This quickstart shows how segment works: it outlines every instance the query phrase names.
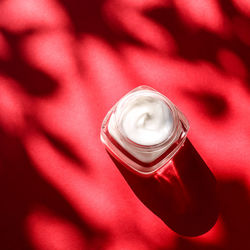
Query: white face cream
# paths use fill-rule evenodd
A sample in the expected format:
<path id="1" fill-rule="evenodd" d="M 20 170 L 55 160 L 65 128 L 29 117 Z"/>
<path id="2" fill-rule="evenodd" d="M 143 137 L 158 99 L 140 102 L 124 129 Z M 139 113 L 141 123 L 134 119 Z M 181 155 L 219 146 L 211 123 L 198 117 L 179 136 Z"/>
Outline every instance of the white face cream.
<path id="1" fill-rule="evenodd" d="M 102 124 L 101 137 L 102 142 L 106 145 L 106 149 L 115 157 L 133 170 L 141 174 L 149 175 L 153 173 L 159 168 L 168 162 L 184 143 L 189 126 L 188 122 L 185 117 L 170 100 L 152 88 L 145 86 L 140 86 L 127 94 L 108 112 Z"/>
<path id="2" fill-rule="evenodd" d="M 121 126 L 125 135 L 132 141 L 138 144 L 147 146 L 154 145 L 158 144 L 166 140 L 170 135 L 173 129 L 173 117 L 172 113 L 170 109 L 165 102 L 161 100 L 155 96 L 150 96 L 146 93 L 143 95 L 137 95 L 126 103 L 126 107 L 124 111 L 120 120 Z"/>
<path id="3" fill-rule="evenodd" d="M 142 162 L 148 163 L 153 161 L 157 158 L 165 151 L 164 149 L 149 153 L 137 150 L 129 144 L 124 142 L 119 136 L 117 129 L 119 127 L 124 137 L 128 138 L 132 142 L 144 146 L 153 146 L 161 143 L 167 140 L 173 131 L 174 125 L 173 127 L 174 121 L 173 114 L 170 108 L 165 101 L 160 98 L 159 95 L 155 94 L 148 90 L 142 90 L 135 93 L 133 93 L 119 103 L 116 110 L 116 114 L 111 119 L 108 128 L 109 132 L 116 141 L 132 155 Z"/>

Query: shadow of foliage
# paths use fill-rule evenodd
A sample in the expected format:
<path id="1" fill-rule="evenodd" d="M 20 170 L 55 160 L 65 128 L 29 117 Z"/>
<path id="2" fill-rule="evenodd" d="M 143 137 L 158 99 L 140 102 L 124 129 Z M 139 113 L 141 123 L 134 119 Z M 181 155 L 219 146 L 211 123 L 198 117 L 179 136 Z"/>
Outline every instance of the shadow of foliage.
<path id="1" fill-rule="evenodd" d="M 24 32 L 18 33 L 11 32 L 5 29 L 1 28 L 0 31 L 3 35 L 7 42 L 10 48 L 11 58 L 6 60 L 0 59 L 0 73 L 9 77 L 10 77 L 16 81 L 26 93 L 32 96 L 39 97 L 49 96 L 55 93 L 59 86 L 58 82 L 42 70 L 39 69 L 27 62 L 24 58 L 22 54 L 22 50 L 20 47 L 20 42 L 26 37 L 31 34 L 35 32 L 35 30 L 28 30 Z"/>
<path id="2" fill-rule="evenodd" d="M 1 168 L 0 175 L 0 198 L 1 202 L 0 213 L 0 248 L 13 250 L 20 249 L 34 249 L 25 229 L 26 217 L 32 212 L 34 207 L 41 205 L 48 209 L 58 217 L 70 221 L 81 233 L 86 242 L 88 249 L 101 249 L 102 245 L 103 247 L 108 236 L 106 231 L 95 227 L 91 223 L 88 219 L 78 215 L 78 214 L 71 205 L 59 191 L 51 184 L 47 181 L 37 172 L 34 164 L 27 153 L 24 146 L 19 138 L 4 132 L 1 128 L 0 133 L 0 164 Z M 101 244 L 98 248 L 97 244 Z"/>

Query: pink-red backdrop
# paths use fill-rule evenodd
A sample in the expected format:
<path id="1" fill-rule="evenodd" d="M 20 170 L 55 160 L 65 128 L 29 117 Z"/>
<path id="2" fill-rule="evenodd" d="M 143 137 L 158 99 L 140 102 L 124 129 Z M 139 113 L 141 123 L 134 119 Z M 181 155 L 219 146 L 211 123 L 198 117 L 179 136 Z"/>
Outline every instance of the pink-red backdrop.
<path id="1" fill-rule="evenodd" d="M 250 2 L 246 0 L 103 0 L 60 0 L 0 0 L 0 224 L 0 249 L 26 250 L 30 249 L 45 250 L 78 250 L 82 249 L 121 250 L 190 250 L 203 249 L 207 250 L 250 249 L 250 165 L 250 77 L 249 73 L 250 59 Z M 112 105 L 126 93 L 141 84 L 149 85 L 166 95 L 187 115 L 191 126 L 188 136 L 217 179 L 220 208 L 220 215 L 214 227 L 204 235 L 192 238 L 180 236 L 171 230 L 137 199 L 105 151 L 99 139 L 100 126 L 105 115 Z"/>

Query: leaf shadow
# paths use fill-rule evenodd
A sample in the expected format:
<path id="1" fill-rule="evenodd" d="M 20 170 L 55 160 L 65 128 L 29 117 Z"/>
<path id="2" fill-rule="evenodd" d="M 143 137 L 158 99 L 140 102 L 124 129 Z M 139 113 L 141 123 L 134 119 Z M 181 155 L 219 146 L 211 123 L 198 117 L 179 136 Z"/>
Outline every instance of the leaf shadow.
<path id="1" fill-rule="evenodd" d="M 182 58 L 190 62 L 205 61 L 210 63 L 225 74 L 234 75 L 235 67 L 238 71 L 242 71 L 242 67 L 248 69 L 250 65 L 250 46 L 237 36 L 238 29 L 240 28 L 235 26 L 234 21 L 235 17 L 239 21 L 246 23 L 244 29 L 241 33 L 248 32 L 247 27 L 250 26 L 250 18 L 239 12 L 233 5 L 231 1 L 226 1 L 222 0 L 217 2 L 221 5 L 222 14 L 229 18 L 228 24 L 234 35 L 228 37 L 226 36 L 221 36 L 213 32 L 201 27 L 197 29 L 193 29 L 187 26 L 178 12 L 175 6 L 153 8 L 144 12 L 145 16 L 152 20 L 167 30 L 172 36 L 176 44 L 178 54 L 173 57 Z M 243 66 L 236 61 L 232 61 L 232 66 L 226 70 L 218 59 L 218 54 L 223 48 L 233 53 L 240 59 L 243 64 Z M 246 83 L 245 88 L 249 91 L 250 85 L 250 74 L 248 72 L 244 81 Z"/>
<path id="2" fill-rule="evenodd" d="M 89 249 L 100 249 L 105 243 L 108 238 L 108 234 L 106 230 L 96 226 L 88 219 L 83 214 L 79 215 L 66 198 L 50 183 L 39 174 L 34 164 L 27 153 L 24 146 L 19 138 L 4 132 L 1 128 L 0 133 L 1 144 L 0 142 L 0 164 L 1 168 L 0 173 L 0 198 L 1 202 L 0 213 L 0 217 L 1 221 L 0 226 L 0 249 L 35 249 L 28 234 L 25 229 L 26 218 L 34 208 L 40 205 L 46 208 L 58 217 L 66 220 L 73 224 L 81 233 L 81 235 Z"/>
<path id="3" fill-rule="evenodd" d="M 43 71 L 32 65 L 25 60 L 22 54 L 22 48 L 20 48 L 20 42 L 28 36 L 35 33 L 37 31 L 32 29 L 21 32 L 14 32 L 1 28 L 0 31 L 3 35 L 7 42 L 10 49 L 10 59 L 0 59 L 0 72 L 5 75 L 15 80 L 20 86 L 25 93 L 31 96 L 38 97 L 43 97 L 52 96 L 58 90 L 59 84 L 54 78 Z"/>

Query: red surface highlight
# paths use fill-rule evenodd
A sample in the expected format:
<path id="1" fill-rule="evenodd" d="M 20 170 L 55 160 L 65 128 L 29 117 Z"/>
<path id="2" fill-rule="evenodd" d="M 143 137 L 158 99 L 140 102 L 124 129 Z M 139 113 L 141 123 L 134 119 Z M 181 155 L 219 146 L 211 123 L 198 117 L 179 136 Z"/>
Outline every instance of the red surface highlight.
<path id="1" fill-rule="evenodd" d="M 210 30 L 214 32 L 223 33 L 224 29 L 225 21 L 218 4 L 216 0 L 207 0 L 209 1 L 195 0 L 186 1 L 184 0 L 175 0 L 174 3 L 176 4 L 177 8 L 185 22 L 190 25 L 194 28 L 199 28 L 203 27 Z"/>
<path id="2" fill-rule="evenodd" d="M 26 226 L 28 233 L 34 245 L 35 249 L 44 249 L 53 250 L 57 249 L 59 250 L 87 248 L 87 246 L 83 239 L 81 235 L 74 226 L 67 221 L 63 221 L 62 219 L 58 218 L 54 215 L 48 213 L 48 211 L 44 211 L 41 209 L 36 211 L 29 215 L 27 219 Z"/>

